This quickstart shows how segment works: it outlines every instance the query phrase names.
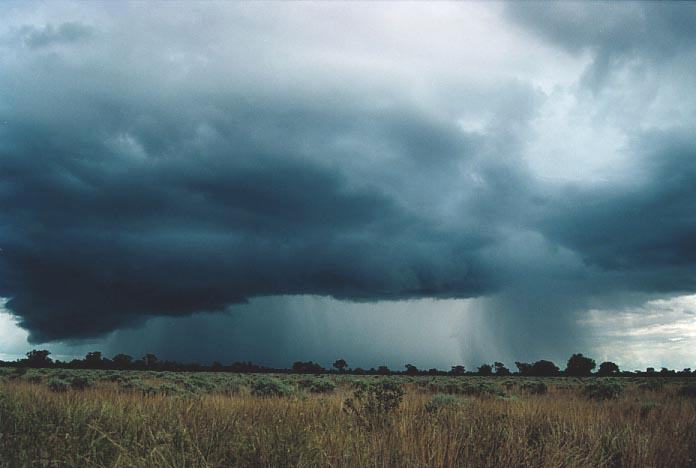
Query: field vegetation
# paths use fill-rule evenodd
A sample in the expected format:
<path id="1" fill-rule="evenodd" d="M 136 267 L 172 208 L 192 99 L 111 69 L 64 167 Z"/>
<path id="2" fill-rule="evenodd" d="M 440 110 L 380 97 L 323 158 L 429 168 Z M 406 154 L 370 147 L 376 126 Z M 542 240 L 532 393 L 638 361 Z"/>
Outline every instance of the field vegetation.
<path id="1" fill-rule="evenodd" d="M 0 368 L 0 466 L 102 466 L 127 467 L 188 466 L 192 467 L 253 466 L 377 466 L 421 467 L 428 466 L 575 466 L 600 467 L 637 466 L 696 466 L 696 384 L 692 377 L 545 377 L 378 375 L 239 374 L 224 372 L 196 372 Z"/>

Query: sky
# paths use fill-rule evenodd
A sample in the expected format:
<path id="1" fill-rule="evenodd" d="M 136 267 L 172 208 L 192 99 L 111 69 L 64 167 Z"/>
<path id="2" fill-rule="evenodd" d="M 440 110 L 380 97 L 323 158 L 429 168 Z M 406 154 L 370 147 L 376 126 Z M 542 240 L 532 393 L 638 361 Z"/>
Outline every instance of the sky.
<path id="1" fill-rule="evenodd" d="M 92 350 L 202 362 L 248 360 L 278 367 L 309 359 L 328 365 L 339 356 L 356 366 L 427 367 L 550 359 L 562 364 L 574 351 L 620 364 L 623 368 L 696 367 L 696 83 L 696 6 L 688 3 L 586 3 L 142 2 L 6 2 L 0 4 L 0 323 L 0 359 L 20 356 L 32 348 L 49 348 L 55 357 L 81 356 Z"/>

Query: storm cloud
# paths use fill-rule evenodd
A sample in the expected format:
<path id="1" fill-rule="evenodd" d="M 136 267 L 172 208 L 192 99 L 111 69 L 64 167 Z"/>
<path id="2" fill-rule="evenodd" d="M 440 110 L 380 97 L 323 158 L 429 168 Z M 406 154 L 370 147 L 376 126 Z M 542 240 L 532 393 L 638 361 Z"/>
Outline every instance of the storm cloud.
<path id="1" fill-rule="evenodd" d="M 480 298 L 483 335 L 467 348 L 505 348 L 518 357 L 547 355 L 585 342 L 575 314 L 599 307 L 622 307 L 657 297 L 693 292 L 696 287 L 696 145 L 693 141 L 696 95 L 690 87 L 696 73 L 696 9 L 689 5 L 660 6 L 646 3 L 537 5 L 528 3 L 510 5 L 192 4 L 179 9 L 167 4 L 126 4 L 102 8 L 81 4 L 48 4 L 31 16 L 21 4 L 6 4 L 8 20 L 0 32 L 0 295 L 33 342 L 90 338 L 141 324 L 154 317 L 225 311 L 258 297 L 303 295 L 326 296 L 370 307 L 381 300 Z"/>

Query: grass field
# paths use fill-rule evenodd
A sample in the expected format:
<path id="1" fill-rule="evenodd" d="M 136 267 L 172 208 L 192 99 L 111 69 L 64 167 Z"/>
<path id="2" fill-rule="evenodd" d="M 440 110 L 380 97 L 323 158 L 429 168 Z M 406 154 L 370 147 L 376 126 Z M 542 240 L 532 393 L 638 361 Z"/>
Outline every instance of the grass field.
<path id="1" fill-rule="evenodd" d="M 25 372 L 0 368 L 0 466 L 32 466 L 385 466 L 412 467 L 435 466 L 658 466 L 671 467 L 696 466 L 696 386 L 686 379 L 632 378 L 537 378 L 324 376 L 64 370 L 34 369 Z"/>

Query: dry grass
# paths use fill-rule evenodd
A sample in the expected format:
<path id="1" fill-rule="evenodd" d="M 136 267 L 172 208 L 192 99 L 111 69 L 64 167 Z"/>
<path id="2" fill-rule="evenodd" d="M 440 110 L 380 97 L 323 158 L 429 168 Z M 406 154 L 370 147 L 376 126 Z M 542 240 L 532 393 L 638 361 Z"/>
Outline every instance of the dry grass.
<path id="1" fill-rule="evenodd" d="M 552 386 L 546 395 L 519 394 L 517 398 L 481 397 L 459 397 L 452 403 L 432 412 L 425 409 L 432 396 L 409 382 L 402 406 L 381 425 L 368 429 L 341 407 L 351 391 L 345 383 L 332 394 L 269 398 L 252 397 L 246 390 L 237 395 L 208 394 L 181 396 L 149 395 L 119 390 L 115 384 L 104 383 L 82 391 L 52 392 L 43 385 L 8 379 L 0 384 L 0 466 L 128 466 L 147 467 L 172 466 L 377 466 L 419 467 L 430 466 L 542 466 L 546 467 L 577 466 L 658 466 L 671 467 L 696 466 L 696 399 L 677 396 L 674 387 L 648 393 L 631 384 L 619 399 L 604 401 L 586 400 L 577 388 L 559 389 Z"/>

